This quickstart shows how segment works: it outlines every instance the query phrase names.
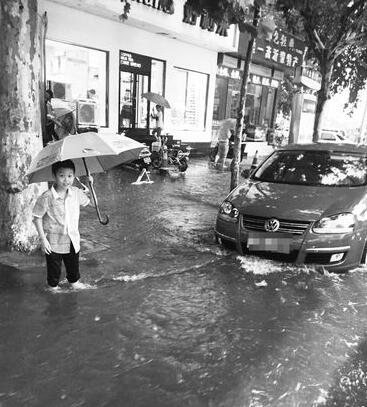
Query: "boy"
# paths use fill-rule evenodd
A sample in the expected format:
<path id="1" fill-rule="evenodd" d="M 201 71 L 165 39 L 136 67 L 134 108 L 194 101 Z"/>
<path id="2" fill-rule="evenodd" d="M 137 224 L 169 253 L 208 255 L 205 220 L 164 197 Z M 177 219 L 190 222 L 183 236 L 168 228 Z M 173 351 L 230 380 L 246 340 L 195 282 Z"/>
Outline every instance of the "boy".
<path id="1" fill-rule="evenodd" d="M 46 256 L 47 272 L 47 281 L 51 290 L 56 291 L 60 289 L 58 285 L 60 279 L 62 260 L 66 269 L 66 278 L 73 288 L 83 288 L 84 285 L 80 282 L 79 264 L 80 237 L 78 228 L 79 218 L 79 210 L 80 206 L 87 206 L 90 202 L 89 196 L 79 188 L 72 186 L 75 178 L 75 166 L 72 160 L 66 160 L 52 164 L 52 173 L 55 180 L 55 184 L 38 198 L 33 210 L 33 220 L 41 240 L 41 247 Z M 94 181 L 90 176 L 90 183 Z"/>

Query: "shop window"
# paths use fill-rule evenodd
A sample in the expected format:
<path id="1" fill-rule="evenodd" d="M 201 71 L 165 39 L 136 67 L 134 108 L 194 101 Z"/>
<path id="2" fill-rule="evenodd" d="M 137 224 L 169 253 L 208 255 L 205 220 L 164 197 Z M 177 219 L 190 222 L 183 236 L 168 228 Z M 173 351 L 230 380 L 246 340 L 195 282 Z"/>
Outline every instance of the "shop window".
<path id="1" fill-rule="evenodd" d="M 276 99 L 276 95 L 277 89 L 269 87 L 255 84 L 249 84 L 248 86 L 246 99 L 245 110 L 245 121 L 258 126 L 265 127 L 271 127 L 272 125 L 275 105 Z"/>
<path id="2" fill-rule="evenodd" d="M 97 104 L 99 123 L 100 126 L 104 127 L 108 126 L 108 106 L 107 102 L 108 98 L 107 93 L 108 85 L 107 81 L 108 57 L 108 52 L 80 46 L 73 45 L 51 40 L 46 40 L 46 75 L 47 87 L 53 91 L 54 98 L 64 99 L 73 102 L 78 99 L 93 99 Z"/>
<path id="3" fill-rule="evenodd" d="M 216 83 L 214 103 L 213 114 L 213 123 L 218 124 L 222 120 L 228 118 L 236 118 L 238 114 L 239 100 L 240 97 L 241 81 L 230 78 L 220 77 L 222 76 L 216 76 Z"/>
<path id="4" fill-rule="evenodd" d="M 171 117 L 173 127 L 177 130 L 186 130 L 201 131 L 205 130 L 205 121 L 207 101 L 208 80 L 209 76 L 206 74 L 187 70 L 179 68 L 174 69 L 176 88 L 176 96 L 172 108 Z"/>
<path id="5" fill-rule="evenodd" d="M 147 99 L 142 97 L 142 94 L 150 91 L 164 95 L 164 85 L 165 65 L 164 61 L 158 60 L 145 56 L 126 51 L 120 51 L 120 81 L 119 104 L 119 132 L 129 129 L 148 129 L 150 126 L 150 116 L 151 104 Z"/>
<path id="6" fill-rule="evenodd" d="M 217 76 L 216 81 L 213 112 L 213 120 L 218 121 L 222 120 L 226 118 L 226 110 L 227 98 L 228 80 L 229 79 Z"/>

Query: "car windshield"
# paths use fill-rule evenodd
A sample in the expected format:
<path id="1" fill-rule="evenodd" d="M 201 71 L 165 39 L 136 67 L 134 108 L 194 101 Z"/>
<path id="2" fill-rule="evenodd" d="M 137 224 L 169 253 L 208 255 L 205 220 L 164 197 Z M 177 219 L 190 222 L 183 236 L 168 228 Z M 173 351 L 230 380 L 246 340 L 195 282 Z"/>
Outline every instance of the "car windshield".
<path id="1" fill-rule="evenodd" d="M 259 168 L 254 174 L 253 179 L 265 182 L 306 185 L 321 186 L 361 186 L 367 183 L 367 161 L 366 156 L 356 154 L 340 152 L 299 150 L 291 150 L 287 151 L 279 151 L 272 154 Z"/>

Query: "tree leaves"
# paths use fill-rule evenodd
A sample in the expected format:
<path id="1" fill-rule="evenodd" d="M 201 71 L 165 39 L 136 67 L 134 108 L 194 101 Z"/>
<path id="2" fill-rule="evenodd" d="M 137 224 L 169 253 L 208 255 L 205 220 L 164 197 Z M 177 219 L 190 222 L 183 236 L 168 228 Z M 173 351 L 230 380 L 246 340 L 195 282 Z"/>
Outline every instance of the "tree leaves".
<path id="1" fill-rule="evenodd" d="M 367 78 L 366 60 L 367 46 L 367 9 L 365 0 L 276 0 L 276 6 L 284 15 L 289 30 L 296 34 L 303 35 L 309 50 L 308 57 L 316 59 L 324 79 L 330 73 L 331 79 L 321 91 L 329 95 L 348 87 L 351 91 L 351 102 L 355 103 L 358 92 L 364 85 Z"/>

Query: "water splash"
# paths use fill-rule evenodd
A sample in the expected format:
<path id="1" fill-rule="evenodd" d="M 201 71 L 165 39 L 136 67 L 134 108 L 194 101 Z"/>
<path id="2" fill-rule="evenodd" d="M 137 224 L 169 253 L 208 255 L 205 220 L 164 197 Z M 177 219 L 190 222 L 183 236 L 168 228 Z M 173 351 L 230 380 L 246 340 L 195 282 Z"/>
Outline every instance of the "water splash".
<path id="1" fill-rule="evenodd" d="M 265 259 L 254 256 L 237 256 L 235 260 L 238 260 L 240 264 L 240 268 L 249 273 L 256 275 L 267 275 L 277 273 L 283 273 L 287 271 L 296 271 L 308 274 L 312 272 L 316 272 L 315 268 L 311 266 L 290 264 L 286 263 L 281 263 L 274 260 Z"/>

